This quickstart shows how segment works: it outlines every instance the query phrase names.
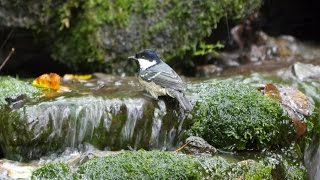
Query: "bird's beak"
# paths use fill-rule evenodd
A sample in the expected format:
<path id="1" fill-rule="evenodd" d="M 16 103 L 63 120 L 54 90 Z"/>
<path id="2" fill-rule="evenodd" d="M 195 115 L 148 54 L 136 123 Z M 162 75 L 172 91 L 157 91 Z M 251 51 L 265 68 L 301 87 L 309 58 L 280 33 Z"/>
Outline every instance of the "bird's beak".
<path id="1" fill-rule="evenodd" d="M 130 56 L 127 58 L 136 60 L 138 59 L 134 56 Z"/>

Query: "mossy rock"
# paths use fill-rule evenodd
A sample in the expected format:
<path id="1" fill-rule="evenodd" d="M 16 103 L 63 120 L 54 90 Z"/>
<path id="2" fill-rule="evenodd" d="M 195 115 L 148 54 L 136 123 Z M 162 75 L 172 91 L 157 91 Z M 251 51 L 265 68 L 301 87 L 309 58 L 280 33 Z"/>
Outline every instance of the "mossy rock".
<path id="1" fill-rule="evenodd" d="M 293 179 L 298 176 L 292 176 L 289 174 L 301 175 L 301 178 L 306 176 L 305 169 L 298 166 L 286 167 L 292 169 L 289 171 L 279 169 L 278 164 L 283 164 L 281 160 L 276 163 L 273 161 L 260 160 L 258 161 L 250 159 L 238 162 L 232 162 L 222 157 L 217 156 L 211 157 L 196 157 L 172 152 L 156 151 L 148 151 L 138 150 L 140 151 L 126 152 L 116 155 L 91 159 L 87 162 L 83 164 L 72 174 L 64 164 L 59 163 L 46 165 L 33 172 L 32 179 L 51 178 L 49 179 L 60 178 L 62 174 L 67 178 L 72 177 L 75 179 L 227 179 L 242 179 L 246 180 L 261 179 L 272 179 L 278 177 L 284 177 Z M 273 175 L 278 172 L 277 176 Z"/>
<path id="2" fill-rule="evenodd" d="M 0 76 L 0 107 L 1 107 L 8 103 L 5 100 L 6 98 L 11 97 L 15 97 L 23 94 L 30 98 L 34 98 L 38 96 L 36 95 L 39 95 L 39 90 L 31 85 L 30 83 L 11 77 L 7 76 Z"/>
<path id="3" fill-rule="evenodd" d="M 193 110 L 193 118 L 194 122 L 188 134 L 190 134 L 202 137 L 215 147 L 228 150 L 260 150 L 264 148 L 277 148 L 287 146 L 291 143 L 294 138 L 294 129 L 290 119 L 278 102 L 262 94 L 254 87 L 236 81 L 227 80 L 223 81 L 213 81 L 196 85 L 190 89 L 200 96 Z"/>
<path id="4" fill-rule="evenodd" d="M 130 152 L 124 153 L 114 156 L 110 156 L 103 158 L 98 158 L 90 161 L 80 166 L 76 174 L 76 179 L 200 179 L 201 174 L 196 163 L 191 157 L 184 155 L 179 155 L 172 153 L 168 152 L 154 151 L 150 152 L 144 151 L 139 151 L 135 152 Z"/>
<path id="5" fill-rule="evenodd" d="M 54 57 L 71 67 L 78 68 L 83 68 L 84 63 L 88 69 L 97 69 L 97 63 L 109 62 L 105 65 L 112 71 L 119 73 L 118 71 L 128 64 L 127 57 L 145 48 L 150 47 L 157 48 L 161 53 L 165 54 L 166 59 L 170 59 L 177 56 L 182 56 L 188 51 L 195 50 L 197 45 L 205 38 L 211 35 L 212 30 L 216 27 L 219 21 L 224 17 L 232 19 L 238 19 L 243 18 L 260 6 L 261 0 L 238 1 L 228 0 L 209 1 L 211 0 L 197 1 L 185 1 L 173 0 L 169 1 L 153 0 L 149 0 L 135 1 L 131 0 L 111 1 L 105 1 L 95 0 L 82 3 L 71 0 L 62 5 L 60 9 L 62 13 L 57 19 L 58 22 L 62 22 L 61 18 L 66 19 L 74 23 L 70 28 L 66 28 L 64 24 L 59 25 L 64 28 L 61 34 L 64 34 L 54 41 Z M 79 11 L 82 13 L 71 13 L 75 11 Z"/>
<path id="6" fill-rule="evenodd" d="M 65 164 L 63 163 L 49 163 L 37 169 L 32 173 L 32 177 L 31 178 L 32 180 L 43 179 L 66 179 L 64 180 L 72 179 L 70 168 Z"/>
<path id="7" fill-rule="evenodd" d="M 182 57 L 186 52 L 197 50 L 197 46 L 206 38 L 211 35 L 212 31 L 221 20 L 241 20 L 260 7 L 262 0 L 218 0 L 188 1 L 172 0 L 168 1 L 156 0 L 141 0 L 137 1 L 131 0 L 106 1 L 96 0 L 85 1 L 75 0 L 60 0 L 30 1 L 12 0 L 14 1 L 2 0 L 3 9 L 6 9 L 4 16 L 0 17 L 0 25 L 12 27 L 31 28 L 41 33 L 36 33 L 36 39 L 42 39 L 49 46 L 48 49 L 52 49 L 51 55 L 57 60 L 77 71 L 105 71 L 121 73 L 120 71 L 131 66 L 127 66 L 127 57 L 145 48 L 157 48 L 168 60 L 174 57 Z"/>

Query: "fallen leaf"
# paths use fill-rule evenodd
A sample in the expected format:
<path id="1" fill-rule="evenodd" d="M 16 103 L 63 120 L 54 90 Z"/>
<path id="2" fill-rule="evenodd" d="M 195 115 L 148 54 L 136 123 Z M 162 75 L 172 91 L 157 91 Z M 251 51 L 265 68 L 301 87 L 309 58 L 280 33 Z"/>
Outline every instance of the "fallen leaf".
<path id="1" fill-rule="evenodd" d="M 289 87 L 284 87 L 286 88 L 279 88 L 280 91 L 281 103 L 282 104 L 287 107 L 293 110 L 294 111 L 298 112 L 307 116 L 311 115 L 311 114 L 313 110 L 313 105 L 310 101 L 307 96 L 300 91 Z"/>
<path id="2" fill-rule="evenodd" d="M 63 76 L 63 80 L 66 81 L 75 80 L 73 79 L 80 80 L 87 80 L 92 78 L 92 75 L 90 74 L 83 75 L 71 74 L 66 74 Z"/>
<path id="3" fill-rule="evenodd" d="M 312 113 L 314 109 L 314 105 L 313 104 L 307 96 L 300 91 L 292 88 L 290 87 L 276 87 L 275 85 L 271 84 L 266 84 L 264 88 L 264 92 L 266 96 L 270 97 L 280 102 L 280 103 L 284 108 L 287 111 L 288 115 L 291 119 L 295 129 L 297 139 L 298 138 L 299 138 L 305 134 L 307 127 L 306 123 L 304 120 L 304 116 L 310 116 Z"/>
<path id="4" fill-rule="evenodd" d="M 53 89 L 58 90 L 60 87 L 60 82 L 61 78 L 58 74 L 54 73 L 49 73 L 51 74 L 44 74 L 35 79 L 32 83 L 32 85 L 37 87 Z"/>
<path id="5" fill-rule="evenodd" d="M 303 136 L 306 132 L 307 128 L 307 126 L 306 122 L 303 121 L 303 117 L 300 116 L 304 116 L 303 115 L 296 112 L 291 109 L 287 108 L 286 109 L 287 111 L 289 116 L 291 119 L 295 129 L 296 137 L 298 139 Z"/>
<path id="6" fill-rule="evenodd" d="M 269 83 L 265 85 L 264 91 L 265 95 L 274 99 L 278 101 L 280 101 L 280 93 L 278 89 L 275 85 Z"/>

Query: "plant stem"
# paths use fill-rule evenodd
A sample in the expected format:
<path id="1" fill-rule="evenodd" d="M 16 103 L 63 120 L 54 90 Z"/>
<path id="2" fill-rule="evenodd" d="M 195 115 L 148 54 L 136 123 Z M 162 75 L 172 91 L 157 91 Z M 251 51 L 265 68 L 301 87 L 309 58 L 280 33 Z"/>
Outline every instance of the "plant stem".
<path id="1" fill-rule="evenodd" d="M 11 51 L 2 63 L 0 67 L 0 73 L 2 69 L 7 62 L 10 58 L 14 52 L 16 50 L 13 48 L 12 47 Z"/>

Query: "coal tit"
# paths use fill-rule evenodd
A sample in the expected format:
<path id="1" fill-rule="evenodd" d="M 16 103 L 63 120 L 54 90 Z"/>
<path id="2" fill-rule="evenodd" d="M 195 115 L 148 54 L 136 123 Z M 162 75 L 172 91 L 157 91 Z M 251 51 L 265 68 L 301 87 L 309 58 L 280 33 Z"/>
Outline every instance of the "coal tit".
<path id="1" fill-rule="evenodd" d="M 138 53 L 134 56 L 128 58 L 138 61 L 140 69 L 138 76 L 139 81 L 144 88 L 155 98 L 158 99 L 158 96 L 163 96 L 167 95 L 174 98 L 178 100 L 180 105 L 184 110 L 188 111 L 192 111 L 192 106 L 188 99 L 186 98 L 184 93 L 186 89 L 186 85 L 181 79 L 178 75 L 170 66 L 163 62 L 161 58 L 154 49 L 147 49 Z"/>

